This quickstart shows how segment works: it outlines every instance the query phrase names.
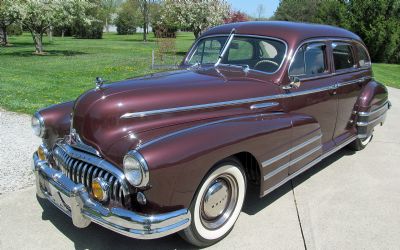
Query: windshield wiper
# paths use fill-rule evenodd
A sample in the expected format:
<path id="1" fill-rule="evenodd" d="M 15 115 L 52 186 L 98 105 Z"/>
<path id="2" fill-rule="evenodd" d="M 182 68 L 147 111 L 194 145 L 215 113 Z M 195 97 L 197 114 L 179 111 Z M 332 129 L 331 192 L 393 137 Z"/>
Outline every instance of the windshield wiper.
<path id="1" fill-rule="evenodd" d="M 236 32 L 235 28 L 233 28 L 226 42 L 223 47 L 223 49 L 222 49 L 217 61 L 214 66 L 215 67 L 216 67 L 221 63 L 222 59 L 227 51 L 234 37 Z"/>

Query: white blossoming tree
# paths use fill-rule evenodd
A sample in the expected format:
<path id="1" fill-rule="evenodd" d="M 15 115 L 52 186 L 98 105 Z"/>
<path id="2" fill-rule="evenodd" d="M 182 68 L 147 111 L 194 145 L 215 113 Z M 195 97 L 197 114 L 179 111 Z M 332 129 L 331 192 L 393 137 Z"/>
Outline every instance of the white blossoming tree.
<path id="1" fill-rule="evenodd" d="M 35 45 L 35 54 L 43 54 L 43 46 L 42 39 L 47 30 L 53 25 L 58 25 L 60 26 L 69 24 L 75 20 L 80 19 L 89 22 L 84 11 L 91 6 L 88 0 L 24 0 L 19 3 L 22 17 L 22 23 L 25 28 L 30 31 Z"/>
<path id="2" fill-rule="evenodd" d="M 8 26 L 9 26 L 20 19 L 21 15 L 19 6 L 16 4 L 14 4 L 15 0 L 0 0 L 0 44 L 3 45 L 7 45 L 8 43 L 7 34 L 7 30 Z"/>
<path id="3" fill-rule="evenodd" d="M 175 27 L 186 28 L 191 29 L 194 33 L 195 37 L 198 38 L 202 31 L 203 31 L 210 27 L 217 25 L 222 24 L 224 19 L 228 17 L 230 12 L 230 5 L 224 0 L 165 0 L 163 3 L 163 8 L 160 21 L 160 24 L 163 24 Z"/>

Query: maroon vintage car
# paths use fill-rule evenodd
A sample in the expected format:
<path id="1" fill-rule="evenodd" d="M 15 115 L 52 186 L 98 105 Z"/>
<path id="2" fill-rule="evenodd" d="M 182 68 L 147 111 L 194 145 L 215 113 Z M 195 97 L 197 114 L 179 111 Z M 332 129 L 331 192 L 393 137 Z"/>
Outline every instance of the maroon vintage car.
<path id="1" fill-rule="evenodd" d="M 198 246 L 210 245 L 221 239 L 230 232 L 241 211 L 247 187 L 252 184 L 258 187 L 260 197 L 264 196 L 341 148 L 348 145 L 357 150 L 363 149 L 371 140 L 375 126 L 383 124 L 389 105 L 387 88 L 373 79 L 370 59 L 366 47 L 358 36 L 346 30 L 329 26 L 282 22 L 243 22 L 215 27 L 206 32 L 196 41 L 184 60 L 181 69 L 105 85 L 99 80 L 96 88 L 85 93 L 74 101 L 52 106 L 39 111 L 33 116 L 32 125 L 35 132 L 44 142 L 33 155 L 38 197 L 47 199 L 72 218 L 73 225 L 84 228 L 93 222 L 124 235 L 140 239 L 152 239 L 178 232 L 189 242 Z"/>

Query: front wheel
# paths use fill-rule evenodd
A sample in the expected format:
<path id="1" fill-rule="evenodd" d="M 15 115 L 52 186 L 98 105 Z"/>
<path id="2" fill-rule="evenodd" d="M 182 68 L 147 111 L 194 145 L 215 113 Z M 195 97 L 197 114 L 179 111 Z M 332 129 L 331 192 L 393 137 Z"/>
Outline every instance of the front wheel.
<path id="1" fill-rule="evenodd" d="M 211 245 L 217 242 L 226 236 L 231 231 L 241 211 L 245 196 L 246 190 L 246 176 L 240 163 L 233 157 L 223 161 L 214 168 L 203 181 L 199 188 L 190 208 L 192 219 L 191 225 L 180 233 L 183 238 L 190 243 L 199 247 L 203 247 Z"/>

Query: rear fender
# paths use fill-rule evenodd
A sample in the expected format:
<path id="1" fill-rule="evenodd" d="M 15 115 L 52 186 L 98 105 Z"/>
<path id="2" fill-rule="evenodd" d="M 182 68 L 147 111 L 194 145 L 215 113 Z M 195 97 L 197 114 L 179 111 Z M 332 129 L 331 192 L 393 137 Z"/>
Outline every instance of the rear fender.
<path id="1" fill-rule="evenodd" d="M 361 94 L 358 99 L 356 109 L 356 119 L 357 133 L 359 138 L 365 138 L 369 136 L 372 132 L 375 126 L 382 124 L 385 120 L 387 111 L 390 107 L 390 103 L 388 99 L 388 91 L 386 87 L 382 84 L 373 80 L 371 80 L 364 88 Z"/>

